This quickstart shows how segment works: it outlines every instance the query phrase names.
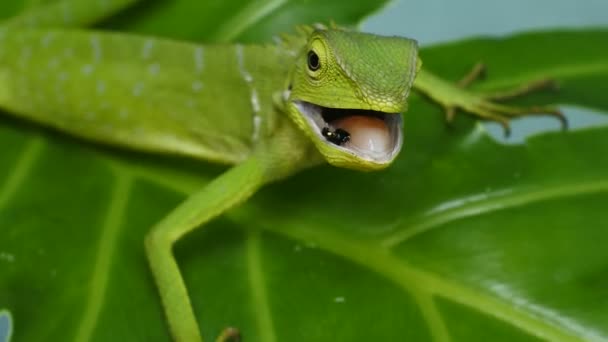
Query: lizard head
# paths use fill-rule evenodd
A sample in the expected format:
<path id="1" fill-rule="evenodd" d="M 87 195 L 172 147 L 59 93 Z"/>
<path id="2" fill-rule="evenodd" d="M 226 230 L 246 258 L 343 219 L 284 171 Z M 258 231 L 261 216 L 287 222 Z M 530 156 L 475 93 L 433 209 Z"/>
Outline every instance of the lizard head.
<path id="1" fill-rule="evenodd" d="M 421 64 L 418 58 L 416 41 L 399 37 L 386 37 L 337 29 L 318 29 L 310 32 L 307 43 L 297 55 L 294 66 L 290 72 L 284 97 L 289 115 L 314 143 L 321 154 L 331 165 L 360 170 L 376 170 L 385 168 L 393 161 L 400 151 L 403 139 L 401 114 L 407 110 L 407 99 L 416 74 Z"/>

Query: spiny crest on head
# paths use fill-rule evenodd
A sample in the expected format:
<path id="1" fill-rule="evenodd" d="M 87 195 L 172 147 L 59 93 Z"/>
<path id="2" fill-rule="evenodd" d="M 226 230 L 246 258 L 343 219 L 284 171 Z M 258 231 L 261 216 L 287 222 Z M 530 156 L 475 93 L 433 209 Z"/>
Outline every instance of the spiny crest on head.
<path id="1" fill-rule="evenodd" d="M 305 45 L 313 32 L 318 31 L 324 31 L 329 29 L 336 30 L 343 30 L 335 24 L 336 23 L 332 21 L 327 25 L 321 23 L 317 23 L 310 25 L 299 25 L 295 26 L 295 32 L 291 33 L 283 33 L 278 36 L 275 36 L 275 40 L 276 44 L 280 46 L 286 50 L 296 54 L 301 47 Z"/>

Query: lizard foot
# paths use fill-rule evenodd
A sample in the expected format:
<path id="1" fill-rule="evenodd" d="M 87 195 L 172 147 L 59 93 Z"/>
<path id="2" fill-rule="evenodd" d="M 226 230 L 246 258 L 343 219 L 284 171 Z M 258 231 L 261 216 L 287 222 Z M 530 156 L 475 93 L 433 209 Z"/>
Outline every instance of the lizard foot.
<path id="1" fill-rule="evenodd" d="M 239 330 L 233 327 L 228 327 L 223 330 L 221 334 L 217 337 L 216 342 L 240 342 L 241 340 L 241 335 Z"/>
<path id="2" fill-rule="evenodd" d="M 457 110 L 462 110 L 475 115 L 485 120 L 494 121 L 502 125 L 506 136 L 510 136 L 510 120 L 517 117 L 533 115 L 547 115 L 555 117 L 560 120 L 563 129 L 567 129 L 568 123 L 563 113 L 553 106 L 537 106 L 521 107 L 499 103 L 499 101 L 508 100 L 542 90 L 557 90 L 557 85 L 555 81 L 550 79 L 543 79 L 535 81 L 502 91 L 484 94 L 474 93 L 466 88 L 479 79 L 484 77 L 486 69 L 483 64 L 477 63 L 468 74 L 455 84 L 451 84 L 431 74 L 423 72 L 419 74 L 420 81 L 419 89 L 440 104 L 445 110 L 447 122 L 451 122 L 456 114 Z"/>

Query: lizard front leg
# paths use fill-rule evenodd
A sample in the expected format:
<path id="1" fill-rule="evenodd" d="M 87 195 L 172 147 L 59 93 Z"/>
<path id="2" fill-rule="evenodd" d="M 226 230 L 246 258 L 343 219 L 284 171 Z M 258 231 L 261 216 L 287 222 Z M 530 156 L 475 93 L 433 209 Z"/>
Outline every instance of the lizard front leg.
<path id="1" fill-rule="evenodd" d="M 251 157 L 250 159 L 229 170 L 214 180 L 201 190 L 190 197 L 154 227 L 146 238 L 145 244 L 148 260 L 157 285 L 173 339 L 177 342 L 203 342 L 200 332 L 187 290 L 173 253 L 173 245 L 186 234 L 206 223 L 233 207 L 245 201 L 264 184 L 265 174 L 265 165 L 258 159 Z M 225 331 L 222 338 L 232 338 L 235 334 Z"/>
<path id="2" fill-rule="evenodd" d="M 502 125 L 507 136 L 511 133 L 509 122 L 512 118 L 530 115 L 547 115 L 556 117 L 561 121 L 563 129 L 567 127 L 567 121 L 564 115 L 554 107 L 544 106 L 519 107 L 498 103 L 498 101 L 510 99 L 536 91 L 555 87 L 555 83 L 547 79 L 543 79 L 500 92 L 485 94 L 474 93 L 466 88 L 482 74 L 486 68 L 478 63 L 470 73 L 457 83 L 450 83 L 423 69 L 419 73 L 414 83 L 414 88 L 438 103 L 445 109 L 447 121 L 451 121 L 455 115 L 456 110 L 460 109 L 486 120 L 494 121 Z"/>

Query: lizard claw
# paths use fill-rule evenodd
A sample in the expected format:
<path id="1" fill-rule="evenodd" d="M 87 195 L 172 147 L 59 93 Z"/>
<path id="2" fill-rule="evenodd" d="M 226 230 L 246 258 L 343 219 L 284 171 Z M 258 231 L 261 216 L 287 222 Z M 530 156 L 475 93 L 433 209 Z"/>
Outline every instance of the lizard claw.
<path id="1" fill-rule="evenodd" d="M 240 331 L 236 328 L 232 327 L 228 327 L 224 329 L 220 335 L 216 340 L 216 342 L 230 342 L 228 341 L 236 342 L 240 342 L 241 340 L 241 336 Z"/>
<path id="2" fill-rule="evenodd" d="M 471 84 L 480 79 L 481 79 L 485 78 L 487 69 L 484 63 L 479 62 L 472 68 L 470 72 L 465 75 L 457 84 L 460 88 L 466 88 Z"/>

